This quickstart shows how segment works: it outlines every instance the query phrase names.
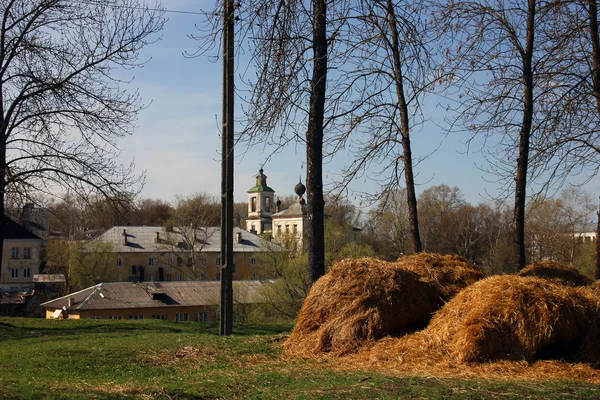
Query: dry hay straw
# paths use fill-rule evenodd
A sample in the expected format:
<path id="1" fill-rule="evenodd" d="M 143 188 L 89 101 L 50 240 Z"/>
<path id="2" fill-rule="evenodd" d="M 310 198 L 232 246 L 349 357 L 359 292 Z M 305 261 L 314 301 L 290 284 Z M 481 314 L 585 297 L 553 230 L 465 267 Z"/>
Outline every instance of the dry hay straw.
<path id="1" fill-rule="evenodd" d="M 433 286 L 421 281 L 417 274 L 403 269 L 400 265 L 372 258 L 342 260 L 333 265 L 329 272 L 318 280 L 313 286 L 302 306 L 294 328 L 284 347 L 288 352 L 297 356 L 314 356 L 325 351 L 336 356 L 355 352 L 362 347 L 371 345 L 378 339 L 389 334 L 402 334 L 425 325 L 432 315 L 442 304 L 439 294 Z"/>
<path id="2" fill-rule="evenodd" d="M 519 276 L 534 276 L 550 280 L 556 283 L 574 286 L 586 286 L 592 284 L 594 281 L 583 275 L 575 268 L 571 267 L 556 262 L 544 261 L 535 262 L 527 266 L 518 273 Z"/>
<path id="3" fill-rule="evenodd" d="M 600 383 L 600 371 L 594 368 L 599 366 L 600 354 L 600 327 L 598 307 L 599 297 L 594 288 L 565 286 L 534 277 L 496 276 L 481 281 L 464 290 L 437 312 L 426 329 L 400 338 L 385 337 L 375 345 L 356 354 L 336 360 L 339 368 L 384 371 L 400 375 L 419 375 L 443 377 L 465 377 L 515 379 L 569 379 Z M 548 360 L 539 360 L 544 357 L 552 358 Z"/>
<path id="4" fill-rule="evenodd" d="M 406 270 L 411 271 L 421 276 L 423 281 L 427 282 L 435 286 L 442 296 L 444 300 L 449 300 L 464 288 L 484 278 L 484 274 L 479 268 L 457 255 L 443 255 L 431 253 L 417 253 L 419 254 L 410 255 L 399 258 L 396 263 Z"/>
<path id="5" fill-rule="evenodd" d="M 442 308 L 433 318 L 424 333 L 435 343 L 444 348 L 451 357 L 459 362 L 485 361 L 502 359 L 531 361 L 535 359 L 578 356 L 579 350 L 590 331 L 591 324 L 595 321 L 597 312 L 597 301 L 590 288 L 578 288 L 556 284 L 547 280 L 534 277 L 506 276 L 494 276 L 481 281 L 464 290 Z"/>

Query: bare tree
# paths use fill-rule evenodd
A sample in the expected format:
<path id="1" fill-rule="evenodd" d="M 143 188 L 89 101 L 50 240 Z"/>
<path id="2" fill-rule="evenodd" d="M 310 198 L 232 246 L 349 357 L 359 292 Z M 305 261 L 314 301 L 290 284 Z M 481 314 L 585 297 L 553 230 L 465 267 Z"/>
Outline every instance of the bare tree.
<path id="1" fill-rule="evenodd" d="M 553 71 L 552 57 L 563 47 L 548 36 L 545 22 L 552 10 L 551 4 L 542 0 L 514 1 L 480 0 L 476 1 L 450 1 L 442 5 L 443 10 L 439 18 L 440 28 L 450 40 L 446 60 L 454 75 L 457 92 L 452 95 L 458 100 L 458 116 L 454 122 L 453 128 L 470 131 L 472 135 L 469 143 L 474 146 L 476 136 L 485 145 L 491 145 L 491 151 L 487 153 L 493 170 L 508 186 L 514 181 L 514 233 L 513 238 L 516 266 L 520 269 L 526 265 L 525 242 L 525 216 L 526 192 L 529 182 L 547 170 L 540 164 L 536 170 L 529 161 L 536 156 L 537 142 L 543 143 L 548 130 L 554 121 L 552 114 L 542 114 L 540 104 L 552 97 L 553 86 L 548 83 L 548 77 Z"/>
<path id="2" fill-rule="evenodd" d="M 125 91 L 126 82 L 117 78 L 116 71 L 122 68 L 132 68 L 140 65 L 139 52 L 163 26 L 162 12 L 144 5 L 135 0 L 120 0 L 115 2 L 42 0 L 0 0 L 0 52 L 0 213 L 4 216 L 4 199 L 7 194 L 16 193 L 24 197 L 40 191 L 55 195 L 59 188 L 68 188 L 77 193 L 97 192 L 109 197 L 133 188 L 142 178 L 133 174 L 133 165 L 124 166 L 118 160 L 117 140 L 133 132 L 135 118 L 142 105 L 138 94 Z"/>
<path id="3" fill-rule="evenodd" d="M 339 137 L 338 145 L 355 149 L 356 158 L 342 175 L 342 186 L 346 187 L 351 181 L 364 174 L 373 166 L 377 165 L 374 180 L 380 183 L 381 189 L 377 194 L 370 193 L 366 196 L 378 200 L 385 199 L 388 192 L 403 185 L 400 180 L 403 174 L 413 252 L 420 252 L 422 248 L 417 209 L 417 201 L 413 168 L 418 161 L 414 160 L 411 144 L 411 135 L 424 121 L 420 103 L 428 89 L 440 80 L 437 75 L 426 22 L 427 2 L 406 0 L 357 1 L 354 21 L 348 41 L 352 44 L 348 64 L 343 73 L 347 85 L 348 102 L 345 129 Z"/>

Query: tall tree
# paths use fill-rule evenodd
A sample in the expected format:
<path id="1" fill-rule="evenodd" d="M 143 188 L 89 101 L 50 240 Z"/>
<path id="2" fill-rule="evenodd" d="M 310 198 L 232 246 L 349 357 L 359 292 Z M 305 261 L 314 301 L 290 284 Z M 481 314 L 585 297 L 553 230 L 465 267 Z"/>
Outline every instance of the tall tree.
<path id="1" fill-rule="evenodd" d="M 379 202 L 389 191 L 405 185 L 413 252 L 420 252 L 422 247 L 417 208 L 414 167 L 419 161 L 414 158 L 411 143 L 411 136 L 424 121 L 421 111 L 421 103 L 427 90 L 440 80 L 436 71 L 427 23 L 427 2 L 408 0 L 357 1 L 348 40 L 351 56 L 343 73 L 346 81 L 349 107 L 345 107 L 346 127 L 337 145 L 355 149 L 356 158 L 343 174 L 343 187 L 375 165 L 380 165 L 373 178 L 380 183 L 381 189 L 377 194 L 370 193 L 367 197 L 375 197 Z M 403 174 L 404 184 L 400 183 Z"/>
<path id="2" fill-rule="evenodd" d="M 537 135 L 543 141 L 543 135 L 551 120 L 551 115 L 536 115 L 537 105 L 550 95 L 553 87 L 539 84 L 541 78 L 553 69 L 550 60 L 556 52 L 555 45 L 544 33 L 543 22 L 551 10 L 546 2 L 539 0 L 516 1 L 483 0 L 475 1 L 450 1 L 442 4 L 443 11 L 439 18 L 441 29 L 450 40 L 447 63 L 455 75 L 455 84 L 459 89 L 455 96 L 459 101 L 458 116 L 454 123 L 454 128 L 469 130 L 472 134 L 471 145 L 474 137 L 493 144 L 493 149 L 489 156 L 494 170 L 507 182 L 514 182 L 514 193 L 513 240 L 516 266 L 519 270 L 526 265 L 525 242 L 525 210 L 528 181 L 537 172 L 530 169 L 530 161 L 535 155 L 530 152 Z"/>
<path id="3" fill-rule="evenodd" d="M 68 188 L 77 193 L 97 192 L 109 197 L 133 187 L 140 182 L 140 177 L 133 175 L 133 165 L 123 166 L 118 160 L 117 140 L 133 132 L 135 117 L 141 105 L 138 93 L 124 91 L 124 82 L 113 73 L 120 68 L 131 68 L 140 65 L 139 52 L 163 26 L 162 12 L 134 0 L 80 2 L 53 0 L 0 0 L 0 215 L 4 215 L 4 200 L 7 193 L 18 193 L 24 196 L 41 191 L 55 195 L 58 188 Z M 0 253 L 2 248 L 2 226 L 0 226 Z"/>

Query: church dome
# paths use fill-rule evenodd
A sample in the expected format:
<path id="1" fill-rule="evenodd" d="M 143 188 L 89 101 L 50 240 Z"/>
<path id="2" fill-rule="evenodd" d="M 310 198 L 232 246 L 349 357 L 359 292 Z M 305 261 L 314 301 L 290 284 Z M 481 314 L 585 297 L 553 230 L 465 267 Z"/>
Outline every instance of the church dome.
<path id="1" fill-rule="evenodd" d="M 294 190 L 296 194 L 300 197 L 301 197 L 305 194 L 306 190 L 306 187 L 300 182 L 295 186 Z"/>

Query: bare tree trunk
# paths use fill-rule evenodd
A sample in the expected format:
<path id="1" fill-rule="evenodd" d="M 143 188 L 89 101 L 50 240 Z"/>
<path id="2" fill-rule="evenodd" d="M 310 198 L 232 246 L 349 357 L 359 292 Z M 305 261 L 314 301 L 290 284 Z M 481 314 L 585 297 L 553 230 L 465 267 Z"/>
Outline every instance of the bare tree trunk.
<path id="1" fill-rule="evenodd" d="M 588 4 L 588 12 L 590 32 L 590 36 L 592 47 L 592 55 L 593 69 L 592 73 L 594 96 L 596 100 L 596 105 L 598 116 L 600 116 L 600 40 L 598 26 L 598 9 L 596 0 L 587 0 Z M 600 208 L 597 214 L 596 242 L 595 261 L 595 268 L 594 275 L 595 279 L 600 279 Z"/>
<path id="2" fill-rule="evenodd" d="M 596 280 L 600 279 L 600 207 L 597 213 L 597 220 L 596 237 L 595 258 L 595 266 L 594 277 Z"/>
<path id="3" fill-rule="evenodd" d="M 519 147 L 519 154 L 517 165 L 515 196 L 514 223 L 514 250 L 516 267 L 519 270 L 524 268 L 526 264 L 525 245 L 525 212 L 527 179 L 529 158 L 529 152 L 533 113 L 533 80 L 532 61 L 534 41 L 535 18 L 536 8 L 536 0 L 528 0 L 527 32 L 526 41 L 524 52 L 522 55 L 523 65 L 524 105 L 522 123 L 520 132 Z"/>
<path id="4" fill-rule="evenodd" d="M 600 115 L 600 40 L 598 28 L 598 15 L 597 0 L 587 0 L 589 6 L 588 11 L 590 32 L 590 36 L 592 47 L 592 55 L 593 69 L 592 73 L 594 96 L 595 96 L 598 115 Z"/>
<path id="5" fill-rule="evenodd" d="M 313 74 L 311 82 L 311 88 L 309 118 L 306 137 L 307 141 L 307 166 L 308 242 L 309 281 L 311 285 L 325 273 L 324 236 L 324 204 L 322 174 L 323 150 L 323 142 L 324 134 L 323 130 L 327 67 L 326 9 L 326 0 L 313 0 Z"/>
<path id="6" fill-rule="evenodd" d="M 396 21 L 396 17 L 392 0 L 387 0 L 387 8 L 388 20 L 390 25 L 392 38 L 392 52 L 394 68 L 394 76 L 397 98 L 399 105 L 401 124 L 400 129 L 402 140 L 404 171 L 407 193 L 407 201 L 412 243 L 414 252 L 418 253 L 422 251 L 422 247 L 419 230 L 417 207 L 417 200 L 415 191 L 410 138 L 409 116 L 408 107 L 404 92 L 402 68 L 400 57 L 399 35 Z"/>

